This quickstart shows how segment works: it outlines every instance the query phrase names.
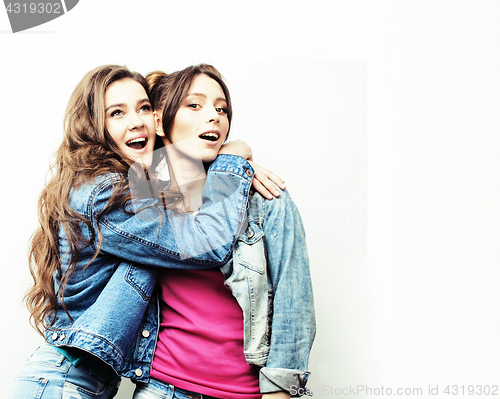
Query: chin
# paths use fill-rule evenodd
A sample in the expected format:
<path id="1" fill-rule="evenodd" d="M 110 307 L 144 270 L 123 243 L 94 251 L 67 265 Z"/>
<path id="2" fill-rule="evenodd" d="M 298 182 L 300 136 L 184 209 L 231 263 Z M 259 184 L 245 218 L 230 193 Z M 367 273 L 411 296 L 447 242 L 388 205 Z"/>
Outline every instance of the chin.
<path id="1" fill-rule="evenodd" d="M 208 156 L 203 158 L 202 161 L 205 163 L 209 163 L 213 162 L 216 158 L 218 154 L 217 154 L 213 156 Z"/>
<path id="2" fill-rule="evenodd" d="M 203 154 L 202 155 L 202 161 L 206 163 L 211 162 L 213 162 L 216 158 L 218 156 L 218 152 L 209 151 L 211 152 Z"/>

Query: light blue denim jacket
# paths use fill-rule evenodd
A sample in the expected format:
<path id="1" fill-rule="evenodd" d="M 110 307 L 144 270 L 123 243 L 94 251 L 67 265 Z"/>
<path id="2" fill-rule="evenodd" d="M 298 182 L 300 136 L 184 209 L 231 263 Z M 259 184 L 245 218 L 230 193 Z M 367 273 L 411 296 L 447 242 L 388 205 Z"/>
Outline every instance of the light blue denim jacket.
<path id="1" fill-rule="evenodd" d="M 287 190 L 283 191 L 278 199 L 268 200 L 257 194 L 250 197 L 248 212 L 248 225 L 239 236 L 231 258 L 221 269 L 225 276 L 225 284 L 233 293 L 243 311 L 244 319 L 244 353 L 248 363 L 260 366 L 260 387 L 261 393 L 281 391 L 305 392 L 304 388 L 309 374 L 308 365 L 309 356 L 315 335 L 315 318 L 312 287 L 304 229 L 300 215 Z"/>
<path id="2" fill-rule="evenodd" d="M 157 267 L 193 269 L 221 266 L 226 278 L 226 284 L 233 292 L 243 310 L 245 327 L 245 355 L 249 363 L 265 366 L 261 370 L 261 392 L 271 392 L 305 384 L 308 357 L 314 334 L 314 315 L 306 252 L 298 254 L 304 263 L 293 266 L 298 251 L 305 251 L 305 242 L 288 243 L 286 225 L 276 219 L 294 207 L 291 218 L 299 217 L 291 200 L 265 201 L 258 195 L 253 196 L 247 213 L 247 202 L 253 171 L 243 158 L 221 154 L 210 167 L 203 193 L 203 204 L 196 216 L 175 220 L 167 211 L 159 223 L 158 207 L 145 209 L 138 217 L 116 209 L 97 222 L 94 218 L 109 200 L 113 182 L 119 175 L 104 176 L 93 184 L 83 186 L 72 194 L 71 207 L 92 221 L 94 228 L 99 228 L 103 237 L 102 249 L 97 258 L 87 267 L 83 267 L 93 256 L 96 246 L 92 245 L 82 252 L 77 273 L 73 274 L 65 289 L 65 304 L 72 317 L 73 323 L 64 311 L 60 310 L 52 329 L 46 331 L 46 341 L 52 345 L 75 347 L 88 351 L 112 366 L 120 375 L 139 381 L 148 381 L 158 333 L 158 305 L 153 293 L 157 275 Z M 274 251 L 269 257 L 270 264 L 277 263 L 267 275 L 266 270 L 266 247 L 273 244 L 290 249 L 288 261 Z M 299 302 L 301 309 L 291 309 L 285 305 L 292 299 L 294 304 L 298 293 L 305 301 Z M 181 231 L 189 240 L 179 242 L 182 237 L 172 232 L 172 226 L 182 222 Z M 61 255 L 67 251 L 67 243 L 61 231 Z M 267 228 L 276 230 L 267 239 L 263 239 Z M 201 242 L 212 251 L 204 252 L 199 246 Z M 63 255 L 63 274 L 67 265 L 67 257 Z M 264 297 L 251 298 L 250 291 Z M 83 226 L 84 233 L 90 238 L 88 227 Z M 144 201 L 149 205 L 155 206 L 153 199 Z M 281 237 L 281 242 L 273 241 L 277 235 Z M 268 213 L 272 217 L 264 225 Z M 270 328 L 274 329 L 269 343 Z M 272 318 L 273 297 L 275 313 Z M 274 229 L 271 220 L 276 218 Z M 297 234 L 303 238 L 303 230 Z M 56 289 L 60 281 L 56 277 Z"/>

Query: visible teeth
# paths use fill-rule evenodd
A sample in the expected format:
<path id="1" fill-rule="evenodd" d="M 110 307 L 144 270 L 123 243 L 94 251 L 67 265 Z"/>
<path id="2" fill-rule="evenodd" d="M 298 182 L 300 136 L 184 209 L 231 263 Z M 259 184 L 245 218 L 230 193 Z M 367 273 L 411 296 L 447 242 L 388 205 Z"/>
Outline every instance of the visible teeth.
<path id="1" fill-rule="evenodd" d="M 126 144 L 131 144 L 139 142 L 146 141 L 146 139 L 144 138 L 136 138 L 138 139 L 134 139 L 127 142 Z"/>
<path id="2" fill-rule="evenodd" d="M 215 140 L 218 139 L 219 135 L 216 133 L 215 133 L 209 132 L 211 133 L 206 133 L 201 135 L 201 137 L 214 138 Z"/>

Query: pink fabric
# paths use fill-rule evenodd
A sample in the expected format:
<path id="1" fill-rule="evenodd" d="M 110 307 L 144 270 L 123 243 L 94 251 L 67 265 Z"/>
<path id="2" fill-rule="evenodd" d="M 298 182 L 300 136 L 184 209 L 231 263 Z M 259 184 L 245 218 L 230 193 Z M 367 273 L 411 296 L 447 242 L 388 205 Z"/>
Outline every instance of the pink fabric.
<path id="1" fill-rule="evenodd" d="M 224 279 L 219 268 L 195 271 L 173 270 L 162 270 L 159 276 L 161 317 L 159 338 L 155 354 L 151 376 L 163 382 L 168 383 L 180 388 L 224 399 L 259 399 L 258 367 L 247 365 L 243 352 L 243 313 L 236 300 L 223 283 Z"/>

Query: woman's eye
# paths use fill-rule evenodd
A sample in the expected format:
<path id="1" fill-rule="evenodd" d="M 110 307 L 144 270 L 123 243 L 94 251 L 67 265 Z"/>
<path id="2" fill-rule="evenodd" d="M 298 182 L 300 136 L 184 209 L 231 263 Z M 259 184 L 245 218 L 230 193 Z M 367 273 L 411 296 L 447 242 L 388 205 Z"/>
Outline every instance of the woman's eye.
<path id="1" fill-rule="evenodd" d="M 198 109 L 200 106 L 199 104 L 195 103 L 190 103 L 186 106 L 190 107 L 194 109 Z"/>
<path id="2" fill-rule="evenodd" d="M 148 112 L 152 110 L 152 108 L 150 104 L 146 104 L 142 106 L 141 107 L 141 111 Z"/>
<path id="3" fill-rule="evenodd" d="M 220 107 L 216 108 L 216 110 L 217 112 L 226 114 L 227 112 L 227 108 L 221 107 Z"/>
<path id="4" fill-rule="evenodd" d="M 123 111 L 119 110 L 113 110 L 115 111 L 111 112 L 110 116 L 113 117 L 118 116 L 123 114 Z"/>

